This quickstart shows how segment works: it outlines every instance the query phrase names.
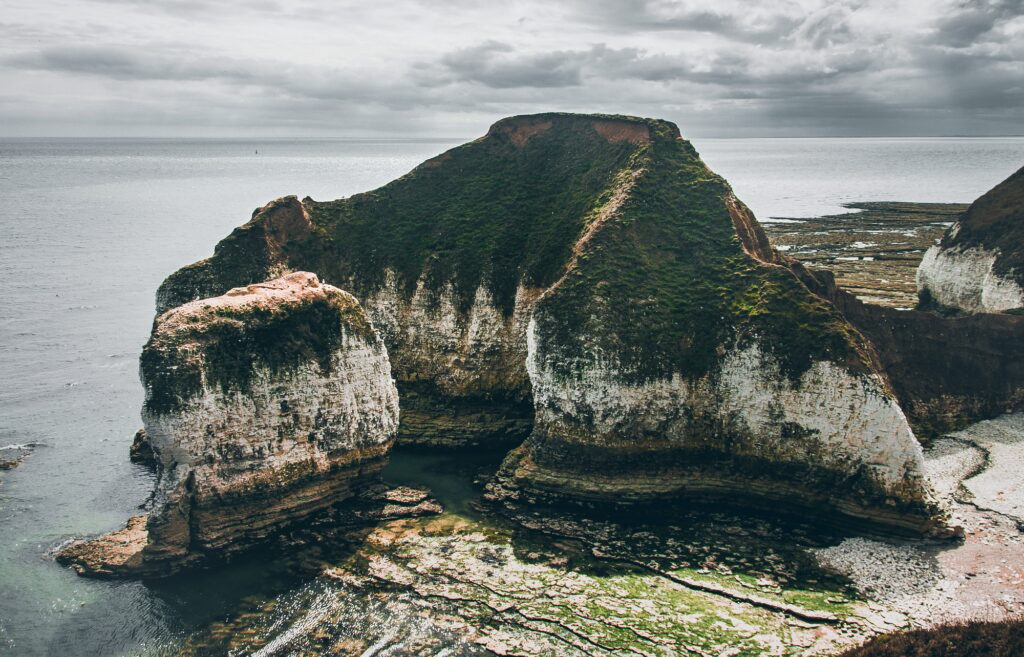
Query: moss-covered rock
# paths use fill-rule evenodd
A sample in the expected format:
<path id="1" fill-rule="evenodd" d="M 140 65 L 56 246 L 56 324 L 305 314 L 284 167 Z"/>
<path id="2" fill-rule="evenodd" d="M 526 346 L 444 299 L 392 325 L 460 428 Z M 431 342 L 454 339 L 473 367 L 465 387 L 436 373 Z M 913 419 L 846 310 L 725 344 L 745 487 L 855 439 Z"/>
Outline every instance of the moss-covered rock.
<path id="1" fill-rule="evenodd" d="M 232 290 L 223 296 L 191 302 L 158 316 L 140 363 L 146 394 L 143 436 L 160 473 L 151 513 L 119 533 L 69 548 L 60 557 L 84 574 L 164 576 L 192 563 L 236 553 L 376 483 L 397 430 L 398 402 L 385 347 L 353 296 L 320 282 L 314 274 L 298 272 L 271 281 Z M 111 544 L 135 546 L 111 551 Z"/>
<path id="2" fill-rule="evenodd" d="M 539 496 L 636 501 L 689 493 L 729 497 L 738 489 L 766 499 L 800 501 L 914 529 L 927 527 L 931 512 L 920 476 L 921 451 L 861 335 L 826 301 L 813 294 L 774 249 L 751 214 L 670 122 L 618 116 L 543 114 L 503 119 L 484 137 L 449 151 L 378 190 L 328 203 L 286 198 L 256 212 L 254 219 L 219 244 L 213 258 L 176 272 L 160 288 L 160 304 L 171 305 L 257 279 L 272 271 L 303 268 L 354 291 L 388 344 L 399 389 L 417 391 L 416 427 L 406 425 L 402 435 L 412 440 L 432 434 L 430 410 L 452 436 L 497 435 L 511 439 L 528 425 L 501 411 L 498 430 L 485 415 L 461 411 L 485 401 L 508 410 L 533 398 L 535 425 L 530 440 L 511 457 L 503 481 Z"/>
<path id="3" fill-rule="evenodd" d="M 974 202 L 945 234 L 940 243 L 929 249 L 918 270 L 917 281 L 919 304 L 923 309 L 935 309 L 945 312 L 966 314 L 1017 311 L 1024 309 L 1024 167 Z"/>

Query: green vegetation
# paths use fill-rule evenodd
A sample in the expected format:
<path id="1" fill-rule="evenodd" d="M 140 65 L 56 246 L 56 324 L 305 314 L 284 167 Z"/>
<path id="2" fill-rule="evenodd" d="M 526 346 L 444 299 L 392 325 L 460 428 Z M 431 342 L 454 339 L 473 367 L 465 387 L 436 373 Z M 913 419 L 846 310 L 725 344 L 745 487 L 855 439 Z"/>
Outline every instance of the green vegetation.
<path id="1" fill-rule="evenodd" d="M 148 385 L 146 409 L 155 413 L 170 412 L 201 391 L 204 385 L 216 386 L 225 391 L 247 392 L 256 368 L 262 367 L 277 372 L 310 361 L 318 363 L 322 371 L 330 372 L 333 355 L 345 333 L 371 340 L 373 330 L 355 300 L 334 295 L 300 303 L 286 303 L 274 307 L 247 305 L 237 307 L 219 306 L 187 311 L 183 318 L 172 313 L 161 318 L 150 340 L 144 348 L 140 361 L 143 379 Z"/>
<path id="2" fill-rule="evenodd" d="M 833 307 L 811 294 L 787 269 L 758 262 L 745 253 L 724 200 L 732 193 L 725 181 L 708 170 L 690 144 L 676 138 L 670 124 L 655 122 L 653 142 L 639 148 L 629 166 L 640 173 L 621 206 L 590 237 L 568 276 L 537 306 L 548 348 L 570 377 L 574 357 L 593 347 L 619 357 L 624 370 L 643 380 L 666 376 L 675 371 L 691 377 L 702 376 L 720 357 L 718 346 L 737 343 L 741 347 L 757 338 L 778 359 L 787 373 L 796 378 L 816 359 L 831 359 L 862 368 L 855 337 Z"/>
<path id="3" fill-rule="evenodd" d="M 396 272 L 410 290 L 422 275 L 433 290 L 451 281 L 464 311 L 471 306 L 476 289 L 483 283 L 489 287 L 499 307 L 511 314 L 517 285 L 547 287 L 562 273 L 592 207 L 607 190 L 614 174 L 623 167 L 635 146 L 627 142 L 609 143 L 586 121 L 552 116 L 558 126 L 531 137 L 525 145 L 516 147 L 505 133 L 493 130 L 490 137 L 460 146 L 420 166 L 407 175 L 375 191 L 316 206 L 313 220 L 324 229 L 324 237 L 317 236 L 317 248 L 322 250 L 317 264 L 328 280 L 350 280 L 357 291 L 378 287 L 387 268 Z M 309 256 L 306 246 L 295 250 L 300 258 Z"/>
<path id="4" fill-rule="evenodd" d="M 213 258 L 173 275 L 164 286 L 171 297 L 195 298 L 265 278 L 274 265 L 316 272 L 321 278 L 362 295 L 379 289 L 388 270 L 395 273 L 409 295 L 421 279 L 435 295 L 452 285 L 463 313 L 471 307 L 476 290 L 484 284 L 504 313 L 512 312 L 517 285 L 558 288 L 538 306 L 548 353 L 554 354 L 568 376 L 576 359 L 595 348 L 618 359 L 627 375 L 646 380 L 677 372 L 692 378 L 707 373 L 720 356 L 719 346 L 743 346 L 757 339 L 795 379 L 815 360 L 827 359 L 864 369 L 859 339 L 831 306 L 813 295 L 785 268 L 761 263 L 745 254 L 726 204 L 732 193 L 725 181 L 707 169 L 690 143 L 681 139 L 672 123 L 648 119 L 546 114 L 506 119 L 496 124 L 488 135 L 429 160 L 405 176 L 377 190 L 327 203 L 306 202 L 315 228 L 307 238 L 284 243 L 279 255 L 271 256 L 268 233 L 257 219 L 220 243 Z"/>

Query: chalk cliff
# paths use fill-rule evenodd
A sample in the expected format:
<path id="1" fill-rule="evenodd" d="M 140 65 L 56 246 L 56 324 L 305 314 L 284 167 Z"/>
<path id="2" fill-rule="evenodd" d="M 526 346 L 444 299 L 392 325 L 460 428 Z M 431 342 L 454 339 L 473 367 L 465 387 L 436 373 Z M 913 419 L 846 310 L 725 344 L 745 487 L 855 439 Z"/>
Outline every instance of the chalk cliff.
<path id="1" fill-rule="evenodd" d="M 412 441 L 458 444 L 520 440 L 532 429 L 529 439 L 510 455 L 491 496 L 610 502 L 643 502 L 687 495 L 828 510 L 914 532 L 931 529 L 934 515 L 921 476 L 921 451 L 878 365 L 873 348 L 829 302 L 814 294 L 770 244 L 752 215 L 669 122 L 625 117 L 542 114 L 501 120 L 484 137 L 440 155 L 379 190 L 328 203 L 290 197 L 269 204 L 217 246 L 214 255 L 167 278 L 157 297 L 161 309 L 290 270 L 303 269 L 354 292 L 385 339 L 403 402 L 402 438 Z"/>
<path id="2" fill-rule="evenodd" d="M 141 359 L 141 374 L 147 395 L 143 412 L 145 435 L 160 472 L 153 508 L 146 519 L 133 519 L 125 530 L 94 541 L 73 545 L 62 553 L 61 560 L 90 575 L 166 575 L 188 564 L 244 550 L 282 528 L 302 520 L 376 483 L 398 427 L 398 401 L 386 349 L 353 296 L 299 271 L 271 281 L 230 290 L 223 296 L 191 302 L 159 315 Z"/>
<path id="3" fill-rule="evenodd" d="M 938 243 L 927 251 L 917 273 L 917 283 L 921 308 L 968 314 L 1001 312 L 1024 308 L 1024 167 L 974 202 Z"/>

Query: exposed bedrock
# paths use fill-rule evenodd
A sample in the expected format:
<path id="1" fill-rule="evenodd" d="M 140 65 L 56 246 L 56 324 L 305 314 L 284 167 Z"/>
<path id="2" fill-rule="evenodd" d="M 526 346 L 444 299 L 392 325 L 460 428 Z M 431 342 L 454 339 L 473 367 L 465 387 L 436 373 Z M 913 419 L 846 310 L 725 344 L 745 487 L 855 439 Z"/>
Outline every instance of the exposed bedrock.
<path id="1" fill-rule="evenodd" d="M 944 236 L 940 243 L 927 251 L 917 273 L 917 283 L 921 308 L 964 314 L 1001 312 L 1024 308 L 1024 167 L 974 202 Z"/>
<path id="2" fill-rule="evenodd" d="M 231 290 L 223 296 L 191 302 L 158 316 L 140 362 L 146 394 L 143 415 L 145 434 L 160 472 L 153 508 L 145 520 L 133 519 L 124 531 L 65 549 L 60 559 L 88 575 L 166 575 L 188 564 L 244 550 L 286 526 L 302 520 L 376 483 L 398 428 L 398 400 L 385 347 L 355 299 L 304 271 L 271 281 Z M 136 546 L 111 550 L 113 544 Z"/>
<path id="3" fill-rule="evenodd" d="M 165 308 L 295 268 L 315 272 L 325 281 L 353 290 L 384 338 L 403 400 L 402 439 L 430 443 L 514 442 L 533 428 L 530 439 L 511 455 L 493 492 L 585 500 L 642 501 L 683 494 L 729 499 L 744 491 L 752 498 L 825 509 L 911 531 L 930 530 L 934 512 L 920 474 L 921 451 L 879 367 L 873 348 L 828 302 L 812 293 L 771 245 L 755 219 L 670 122 L 626 117 L 544 114 L 499 120 L 486 136 L 442 154 L 378 190 L 327 203 L 291 197 L 271 203 L 219 244 L 211 258 L 176 272 L 161 287 L 157 302 Z"/>
<path id="4" fill-rule="evenodd" d="M 926 311 L 904 311 L 864 303 L 837 287 L 830 273 L 800 268 L 808 285 L 833 303 L 848 320 L 873 344 L 880 363 L 900 403 L 920 437 L 928 438 L 1006 413 L 1024 410 L 1024 315 L 991 313 L 949 317 Z"/>

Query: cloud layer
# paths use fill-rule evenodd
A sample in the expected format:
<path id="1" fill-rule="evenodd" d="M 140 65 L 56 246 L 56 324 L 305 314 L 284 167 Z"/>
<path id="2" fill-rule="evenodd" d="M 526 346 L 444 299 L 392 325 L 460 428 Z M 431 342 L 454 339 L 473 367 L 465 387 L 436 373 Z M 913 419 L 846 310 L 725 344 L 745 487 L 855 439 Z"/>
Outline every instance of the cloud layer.
<path id="1" fill-rule="evenodd" d="M 400 0 L 373 7 L 368 3 L 301 0 L 297 2 L 169 0 L 53 0 L 43 4 L 8 0 L 0 14 L 0 134 L 142 135 L 467 136 L 481 133 L 492 120 L 507 114 L 552 110 L 617 112 L 670 118 L 690 136 L 1021 134 L 1024 124 L 1024 0 L 838 0 L 719 1 L 617 0 L 514 0 L 499 4 L 474 0 Z"/>

